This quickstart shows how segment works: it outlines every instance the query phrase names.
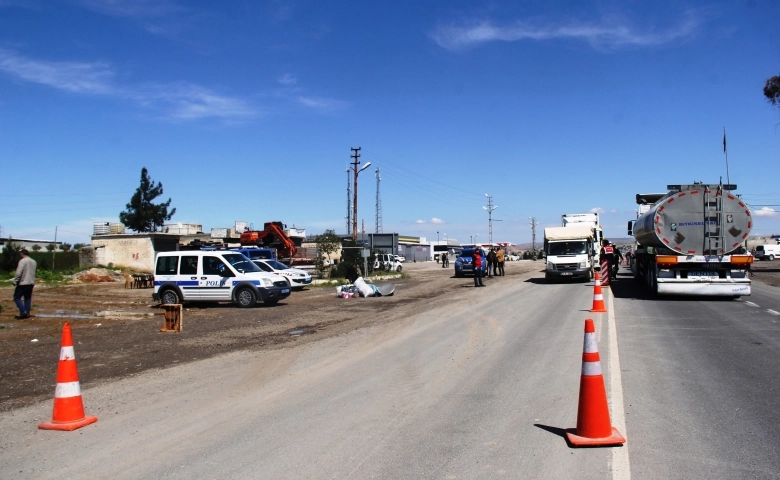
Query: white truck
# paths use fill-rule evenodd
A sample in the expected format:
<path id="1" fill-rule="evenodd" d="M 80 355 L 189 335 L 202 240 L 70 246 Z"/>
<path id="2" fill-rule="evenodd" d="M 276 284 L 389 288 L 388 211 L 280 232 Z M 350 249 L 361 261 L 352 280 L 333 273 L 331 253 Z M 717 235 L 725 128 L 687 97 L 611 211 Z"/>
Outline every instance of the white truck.
<path id="1" fill-rule="evenodd" d="M 744 245 L 753 224 L 751 212 L 745 203 L 732 192 L 737 185 L 695 183 L 691 185 L 667 185 L 667 194 L 636 194 L 636 201 L 639 206 L 638 218 L 628 223 L 628 233 L 636 238 L 636 249 L 632 254 L 631 265 L 635 280 L 648 286 L 654 295 L 699 295 L 735 298 L 751 294 L 751 282 L 747 273 L 754 257 L 746 252 Z"/>
<path id="2" fill-rule="evenodd" d="M 598 247 L 595 242 L 597 228 L 583 223 L 559 227 L 548 227 L 544 229 L 545 275 L 546 281 L 576 278 L 587 280 L 593 278 L 595 268 L 598 264 L 596 258 L 598 251 Z"/>
<path id="3" fill-rule="evenodd" d="M 603 237 L 602 230 L 600 223 L 600 218 L 598 213 L 583 213 L 579 214 L 562 214 L 562 226 L 566 227 L 583 226 L 587 226 L 591 228 L 593 233 L 594 256 L 593 261 L 595 266 L 595 270 L 600 270 L 599 255 Z"/>

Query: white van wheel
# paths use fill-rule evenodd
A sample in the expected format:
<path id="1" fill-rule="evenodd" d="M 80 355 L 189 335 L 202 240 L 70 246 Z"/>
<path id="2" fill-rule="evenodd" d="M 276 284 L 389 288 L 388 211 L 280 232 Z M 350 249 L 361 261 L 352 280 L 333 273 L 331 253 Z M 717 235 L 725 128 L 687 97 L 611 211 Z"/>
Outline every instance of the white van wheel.
<path id="1" fill-rule="evenodd" d="M 773 256 L 775 255 L 770 254 L 768 258 L 769 258 L 770 261 L 773 261 L 775 257 Z"/>
<path id="2" fill-rule="evenodd" d="M 249 288 L 242 288 L 236 295 L 236 299 L 239 306 L 243 308 L 247 308 L 254 307 L 257 301 L 255 293 Z"/>

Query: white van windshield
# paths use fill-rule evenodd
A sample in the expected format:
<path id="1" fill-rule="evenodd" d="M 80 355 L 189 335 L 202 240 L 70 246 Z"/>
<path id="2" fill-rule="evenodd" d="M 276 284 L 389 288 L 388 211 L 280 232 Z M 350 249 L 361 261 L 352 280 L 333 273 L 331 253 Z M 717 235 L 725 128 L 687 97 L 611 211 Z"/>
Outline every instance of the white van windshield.
<path id="1" fill-rule="evenodd" d="M 560 255 L 574 255 L 587 253 L 586 241 L 569 241 L 567 242 L 555 242 L 549 244 L 549 255 L 559 256 Z"/>

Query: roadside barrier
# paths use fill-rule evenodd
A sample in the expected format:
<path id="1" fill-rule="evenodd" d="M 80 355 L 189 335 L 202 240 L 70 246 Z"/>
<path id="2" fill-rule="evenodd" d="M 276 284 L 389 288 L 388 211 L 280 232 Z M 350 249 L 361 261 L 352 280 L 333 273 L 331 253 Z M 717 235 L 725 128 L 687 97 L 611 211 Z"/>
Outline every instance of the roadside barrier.
<path id="1" fill-rule="evenodd" d="M 601 258 L 601 265 L 600 267 L 602 272 L 606 272 L 607 274 L 603 280 L 602 278 L 602 285 L 606 287 L 606 286 L 610 286 L 611 281 L 611 277 L 610 264 L 608 258 Z"/>
<path id="2" fill-rule="evenodd" d="M 607 312 L 604 301 L 599 272 L 597 271 L 595 274 L 594 295 L 592 308 L 589 312 L 596 313 L 602 313 Z"/>
<path id="3" fill-rule="evenodd" d="M 41 423 L 38 429 L 69 431 L 88 425 L 97 421 L 97 417 L 85 415 L 79 381 L 70 325 L 66 321 L 64 325 L 57 373 L 55 394 L 52 421 L 48 423 Z"/>
<path id="4" fill-rule="evenodd" d="M 163 332 L 181 332 L 183 327 L 183 323 L 182 304 L 163 304 L 164 312 L 164 322 L 163 327 L 158 331 Z"/>
<path id="5" fill-rule="evenodd" d="M 626 440 L 611 424 L 605 387 L 596 338 L 593 319 L 585 319 L 585 327 L 582 368 L 576 429 L 566 429 L 566 436 L 570 443 L 576 446 L 612 446 L 625 444 Z"/>

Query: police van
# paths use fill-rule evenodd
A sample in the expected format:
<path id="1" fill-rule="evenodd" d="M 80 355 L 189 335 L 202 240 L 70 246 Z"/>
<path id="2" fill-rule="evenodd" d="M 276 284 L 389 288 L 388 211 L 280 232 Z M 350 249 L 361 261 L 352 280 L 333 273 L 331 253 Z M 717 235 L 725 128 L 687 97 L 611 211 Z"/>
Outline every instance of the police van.
<path id="1" fill-rule="evenodd" d="M 203 301 L 218 302 L 232 302 L 243 308 L 254 307 L 259 300 L 266 304 L 272 305 L 289 296 L 291 292 L 290 283 L 282 276 L 263 271 L 243 254 L 231 251 L 174 251 L 157 253 L 155 262 L 153 299 L 164 304 L 174 304 Z"/>

